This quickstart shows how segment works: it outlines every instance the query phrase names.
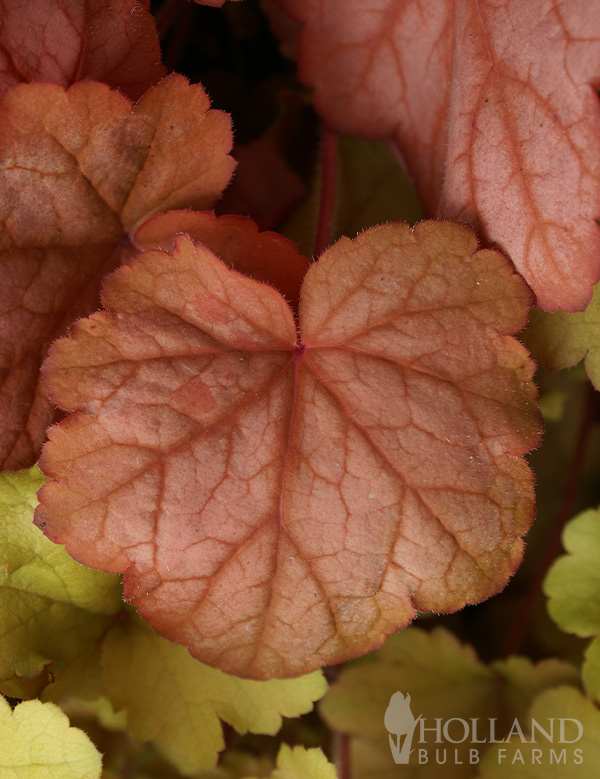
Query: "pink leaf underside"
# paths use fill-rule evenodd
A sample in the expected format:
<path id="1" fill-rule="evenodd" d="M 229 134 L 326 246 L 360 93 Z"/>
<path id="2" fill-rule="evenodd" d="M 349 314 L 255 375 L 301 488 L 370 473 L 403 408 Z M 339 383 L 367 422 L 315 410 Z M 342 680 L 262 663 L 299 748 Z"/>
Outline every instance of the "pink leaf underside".
<path id="1" fill-rule="evenodd" d="M 98 309 L 101 277 L 116 268 L 127 253 L 129 238 L 144 221 L 161 210 L 188 207 L 206 208 L 213 205 L 230 179 L 234 164 L 229 154 L 232 141 L 230 119 L 224 112 L 209 110 L 209 100 L 201 85 L 191 85 L 181 76 L 168 76 L 134 105 L 122 95 L 97 82 L 80 82 L 67 90 L 55 84 L 20 84 L 5 92 L 0 103 L 0 293 L 0 467 L 16 470 L 36 462 L 48 427 L 56 415 L 40 380 L 39 369 L 50 343 L 63 334 L 75 319 Z"/>
<path id="2" fill-rule="evenodd" d="M 600 232 L 595 221 L 600 215 L 600 111 L 596 90 L 600 75 L 600 16 L 596 4 L 583 0 L 556 3 L 549 0 L 504 0 L 347 0 L 278 0 L 281 7 L 305 23 L 298 43 L 299 78 L 314 89 L 314 104 L 327 121 L 342 132 L 387 138 L 400 145 L 430 215 L 469 222 L 489 240 L 507 252 L 536 295 L 540 308 L 573 311 L 585 308 L 600 274 Z"/>
<path id="3" fill-rule="evenodd" d="M 56 342 L 44 367 L 54 401 L 73 414 L 49 431 L 40 466 L 54 480 L 43 487 L 35 522 L 81 562 L 110 571 L 125 571 L 125 596 L 160 633 L 188 647 L 194 656 L 227 672 L 254 678 L 297 675 L 371 650 L 414 617 L 415 609 L 451 611 L 500 591 L 518 564 L 533 508 L 532 475 L 521 456 L 538 442 L 540 428 L 531 362 L 525 349 L 509 335 L 523 327 L 532 295 L 499 252 L 480 250 L 471 229 L 455 223 L 423 222 L 411 231 L 405 223 L 392 223 L 337 242 L 308 270 L 302 287 L 298 335 L 292 311 L 278 291 L 230 269 L 206 248 L 180 236 L 173 257 L 163 251 L 146 251 L 107 278 L 102 299 L 107 310 L 75 323 L 69 337 Z"/>
<path id="4" fill-rule="evenodd" d="M 0 93 L 17 82 L 50 81 L 66 87 L 85 79 L 103 81 L 111 87 L 119 89 L 131 99 L 135 100 L 165 75 L 166 69 L 161 62 L 161 52 L 154 19 L 150 13 L 148 0 L 85 0 L 0 0 Z"/>

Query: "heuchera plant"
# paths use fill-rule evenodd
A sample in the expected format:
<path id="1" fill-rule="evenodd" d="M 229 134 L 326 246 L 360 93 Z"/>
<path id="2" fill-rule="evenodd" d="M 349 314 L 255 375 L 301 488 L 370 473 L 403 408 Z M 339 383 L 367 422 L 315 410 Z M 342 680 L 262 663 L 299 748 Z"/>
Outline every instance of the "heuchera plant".
<path id="1" fill-rule="evenodd" d="M 397 776 L 383 719 L 391 696 L 400 689 L 423 717 L 497 720 L 504 751 L 488 742 L 473 761 L 464 742 L 442 763 L 433 738 L 414 776 L 546 777 L 545 766 L 509 738 L 514 718 L 571 717 L 583 724 L 582 751 L 593 752 L 600 726 L 599 596 L 600 515 L 593 508 L 568 526 L 567 558 L 557 561 L 562 527 L 575 511 L 599 502 L 596 400 L 600 379 L 600 299 L 592 287 L 600 276 L 600 112 L 595 87 L 600 75 L 600 16 L 582 3 L 379 0 L 268 0 L 263 3 L 180 2 L 0 0 L 0 575 L 0 724 L 0 770 L 39 765 L 64 777 L 347 777 Z M 320 717 L 282 724 L 282 717 L 300 717 L 321 697 Z M 526 562 L 502 595 L 467 611 L 504 589 L 521 564 L 528 531 Z M 582 764 L 574 753 L 563 757 L 567 771 Z M 556 625 L 544 618 L 543 587 Z M 564 632 L 595 639 L 585 647 Z"/>

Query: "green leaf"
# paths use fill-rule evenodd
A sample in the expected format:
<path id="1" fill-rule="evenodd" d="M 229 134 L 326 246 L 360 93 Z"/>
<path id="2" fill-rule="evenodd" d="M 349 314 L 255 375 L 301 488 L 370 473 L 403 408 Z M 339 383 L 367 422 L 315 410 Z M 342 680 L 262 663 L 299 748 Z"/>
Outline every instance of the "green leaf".
<path id="1" fill-rule="evenodd" d="M 600 285 L 596 285 L 592 299 L 584 312 L 574 313 L 567 313 L 560 311 L 549 313 L 533 308 L 528 326 L 523 334 L 523 339 L 537 361 L 542 362 L 553 370 L 560 370 L 574 366 L 585 357 L 585 366 L 589 377 L 596 388 L 600 390 Z"/>
<path id="2" fill-rule="evenodd" d="M 600 567 L 597 563 L 600 559 L 600 510 L 588 510 L 577 516 L 568 523 L 563 533 L 563 545 L 568 553 L 555 561 L 546 577 L 544 584 L 544 592 L 549 598 L 548 609 L 553 619 L 563 630 L 581 636 L 592 636 L 600 633 Z"/>
<path id="3" fill-rule="evenodd" d="M 331 243 L 344 235 L 352 237 L 371 226 L 397 220 L 401 220 L 413 224 L 423 219 L 423 212 L 413 184 L 399 163 L 387 142 L 339 135 L 337 145 L 335 206 L 330 239 Z M 310 257 L 314 248 L 314 235 L 317 224 L 322 182 L 322 164 L 313 177 L 308 195 L 288 219 L 282 228 L 282 233 L 297 243 L 302 253 Z"/>
<path id="4" fill-rule="evenodd" d="M 12 711 L 7 701 L 0 696 L 0 776 L 12 779 L 87 779 L 99 779 L 101 772 L 101 756 L 87 736 L 80 730 L 70 727 L 68 718 L 55 704 L 36 701 L 28 701 L 20 704 Z"/>
<path id="5" fill-rule="evenodd" d="M 412 765 L 403 766 L 403 774 L 399 774 L 399 767 L 390 758 L 390 749 L 369 740 L 356 737 L 351 740 L 350 751 L 350 763 L 354 767 L 356 779 L 406 779 L 418 779 L 427 775 L 422 773 L 423 769 L 418 766 Z M 432 776 L 442 776 L 441 772 Z"/>
<path id="6" fill-rule="evenodd" d="M 34 509 L 37 504 L 36 492 L 45 480 L 38 467 L 18 472 L 0 473 L 0 636 L 0 681 L 10 680 L 16 676 L 31 679 L 40 673 L 45 665 L 53 662 L 55 673 L 103 633 L 122 604 L 119 577 L 87 568 L 71 559 L 64 548 L 49 541 L 32 522 Z"/>
<path id="7" fill-rule="evenodd" d="M 526 657 L 512 656 L 506 659 L 491 664 L 491 668 L 498 674 L 502 681 L 502 698 L 504 702 L 504 707 L 509 713 L 511 718 L 525 719 L 534 699 L 543 690 L 550 687 L 567 684 L 575 686 L 579 685 L 579 673 L 575 666 L 557 659 L 547 659 L 535 664 Z"/>
<path id="8" fill-rule="evenodd" d="M 557 389 L 540 395 L 540 410 L 546 422 L 559 422 L 563 417 L 565 406 L 568 400 L 569 396 L 566 391 Z"/>
<path id="9" fill-rule="evenodd" d="M 277 766 L 271 774 L 269 779 L 336 779 L 337 774 L 333 765 L 327 761 L 326 757 L 320 749 L 306 749 L 301 746 L 291 747 L 284 743 L 280 749 L 277 760 Z"/>
<path id="10" fill-rule="evenodd" d="M 532 737 L 523 722 L 524 739 L 517 735 L 504 744 L 496 745 L 489 749 L 481 761 L 479 779 L 559 779 L 597 779 L 600 762 L 600 711 L 577 690 L 571 687 L 562 687 L 545 691 L 537 697 L 531 709 L 530 716 L 549 732 L 552 726 L 556 732 L 552 744 L 539 734 L 535 743 L 524 740 Z M 565 720 L 564 727 L 565 743 L 560 743 L 560 719 Z M 575 741 L 580 732 L 578 726 L 570 720 L 577 720 L 581 723 L 582 735 L 580 740 Z"/>
<path id="11" fill-rule="evenodd" d="M 597 700 L 600 700 L 600 638 L 596 638 L 589 645 L 585 653 L 585 659 L 582 668 L 582 678 L 588 694 Z"/>
<path id="12" fill-rule="evenodd" d="M 457 716 L 485 716 L 493 675 L 477 658 L 472 648 L 463 645 L 448 631 L 438 629 L 428 632 L 415 628 L 411 628 L 391 637 L 381 649 L 372 655 L 369 660 L 343 669 L 338 682 L 332 686 L 320 705 L 320 711 L 328 724 L 335 730 L 383 742 L 388 751 L 388 733 L 384 726 L 384 715 L 393 692 L 400 691 L 411 694 L 411 709 L 414 716 L 450 717 Z"/>
<path id="13" fill-rule="evenodd" d="M 275 734 L 282 725 L 282 716 L 294 717 L 311 710 L 314 702 L 325 693 L 326 683 L 321 671 L 295 679 L 260 682 L 240 679 L 204 665 L 192 658 L 184 647 L 172 643 L 159 636 L 137 618 L 113 626 L 104 643 L 102 660 L 104 688 L 116 710 L 124 708 L 127 712 L 129 733 L 138 740 L 154 740 L 161 751 L 185 774 L 215 765 L 219 751 L 224 747 L 220 719 L 229 723 L 240 733 Z"/>
<path id="14" fill-rule="evenodd" d="M 410 694 L 410 710 L 414 718 L 421 716 L 432 726 L 436 719 L 449 720 L 456 718 L 480 720 L 482 729 L 487 726 L 488 717 L 497 719 L 495 729 L 498 736 L 507 733 L 514 719 L 525 715 L 538 692 L 549 686 L 579 683 L 575 667 L 556 660 L 545 661 L 536 665 L 526 658 L 512 657 L 487 667 L 479 660 L 471 647 L 463 645 L 450 633 L 440 628 L 427 632 L 417 628 L 410 628 L 389 639 L 382 649 L 356 664 L 343 669 L 337 682 L 332 686 L 320 705 L 320 711 L 331 728 L 353 736 L 352 761 L 359 779 L 391 779 L 399 768 L 393 762 L 385 720 L 386 712 L 394 693 Z M 412 758 L 411 769 L 414 777 L 448 777 L 448 765 L 436 763 L 434 736 L 429 732 L 430 739 L 418 747 L 427 751 L 427 762 L 420 765 Z M 456 748 L 456 765 L 452 766 L 452 779 L 474 775 L 474 769 L 469 760 L 470 741 L 451 745 L 453 761 Z"/>
<path id="15" fill-rule="evenodd" d="M 413 224 L 423 219 L 423 212 L 413 184 L 400 166 L 388 143 L 381 141 L 371 141 L 358 137 L 340 136 L 338 144 L 338 159 L 336 203 L 333 231 L 333 240 L 345 235 L 352 236 L 373 225 L 401 219 Z"/>
<path id="16" fill-rule="evenodd" d="M 600 609 L 600 571 L 598 567 L 600 552 L 600 510 L 591 509 L 580 514 L 568 523 L 563 533 L 563 545 L 568 554 L 559 557 L 548 572 L 544 584 L 544 590 L 549 599 L 548 610 L 555 622 L 565 631 L 581 636 L 597 636 L 587 649 L 582 667 L 582 679 L 586 689 L 596 700 L 600 700 Z"/>
<path id="17" fill-rule="evenodd" d="M 246 779 L 248 776 L 266 778 L 270 776 L 275 767 L 275 756 L 264 754 L 257 755 L 240 749 L 230 749 L 224 752 L 217 768 L 201 771 L 194 775 L 194 779 Z"/>
<path id="18" fill-rule="evenodd" d="M 60 666 L 58 674 L 53 667 L 53 683 L 46 686 L 39 696 L 43 700 L 52 701 L 60 705 L 73 698 L 80 698 L 86 701 L 93 701 L 103 694 L 100 671 L 101 646 L 106 632 L 99 636 L 93 633 L 89 643 L 70 661 Z"/>

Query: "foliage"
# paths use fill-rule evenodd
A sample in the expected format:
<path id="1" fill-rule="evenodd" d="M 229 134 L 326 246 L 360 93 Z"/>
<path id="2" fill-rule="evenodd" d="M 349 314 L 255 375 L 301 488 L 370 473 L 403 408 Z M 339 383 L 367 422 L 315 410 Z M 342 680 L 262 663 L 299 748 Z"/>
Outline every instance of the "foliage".
<path id="1" fill-rule="evenodd" d="M 591 6 L 579 3 L 380 0 L 270 0 L 237 2 L 0 0 L 0 643 L 0 771 L 12 776 L 256 779 L 437 777 L 596 776 L 600 765 L 600 582 L 596 566 L 600 549 L 598 384 L 600 202 L 599 24 Z"/>
<path id="2" fill-rule="evenodd" d="M 597 216 L 600 163 L 600 115 L 594 90 L 600 59 L 600 18 L 591 7 L 565 1 L 558 6 L 546 0 L 481 5 L 470 0 L 427 0 L 422 6 L 411 2 L 356 0 L 339 5 L 335 0 L 276 0 L 276 4 L 303 24 L 296 47 L 300 80 L 314 88 L 315 107 L 335 129 L 372 138 L 390 138 L 401 147 L 428 212 L 437 216 L 468 221 L 508 253 L 546 310 L 579 310 L 589 302 L 592 284 L 598 279 L 600 238 L 592 217 Z"/>
<path id="3" fill-rule="evenodd" d="M 598 736 L 600 728 L 600 714 L 597 708 L 576 689 L 560 687 L 544 692 L 535 701 L 531 711 L 531 717 L 537 722 L 557 721 L 563 716 L 565 711 L 569 711 L 572 718 L 581 724 L 583 736 L 576 748 L 572 748 L 575 755 L 575 767 L 565 769 L 566 761 L 560 757 L 560 749 L 556 750 L 556 758 L 544 765 L 540 762 L 536 763 L 534 751 L 540 747 L 530 741 L 523 743 L 520 738 L 514 738 L 507 742 L 507 747 L 493 747 L 482 761 L 480 779 L 501 779 L 505 777 L 523 777 L 551 779 L 570 775 L 576 775 L 586 779 L 594 777 L 600 754 L 600 742 Z M 574 740 L 579 731 L 572 729 L 575 723 L 569 723 L 571 730 L 565 730 L 565 742 Z"/>
<path id="4" fill-rule="evenodd" d="M 83 731 L 70 727 L 66 715 L 54 704 L 35 700 L 22 702 L 12 711 L 6 700 L 0 695 L 0 765 L 3 775 L 23 779 L 36 779 L 51 776 L 57 779 L 99 779 L 101 772 L 101 756 Z"/>
<path id="5" fill-rule="evenodd" d="M 569 554 L 561 557 L 555 561 L 545 581 L 545 591 L 549 598 L 548 609 L 554 620 L 567 632 L 586 637 L 595 637 L 587 649 L 582 669 L 582 678 L 589 695 L 600 701 L 600 619 L 598 593 L 600 589 L 600 579 L 597 565 L 598 555 L 600 551 L 600 510 L 589 510 L 574 518 L 566 528 L 563 537 L 563 545 Z"/>
<path id="6" fill-rule="evenodd" d="M 214 764 L 223 745 L 221 719 L 240 732 L 275 734 L 281 727 L 281 716 L 293 717 L 306 712 L 327 688 L 320 672 L 297 679 L 258 682 L 235 678 L 196 662 L 182 647 L 161 638 L 122 604 L 119 577 L 85 567 L 71 559 L 63 548 L 52 543 L 32 524 L 36 488 L 44 481 L 37 466 L 27 471 L 0 473 L 0 496 L 3 522 L 0 528 L 2 567 L 6 574 L 1 586 L 3 659 L 0 686 L 5 693 L 28 697 L 28 684 L 35 682 L 43 688 L 43 697 L 62 704 L 76 697 L 91 701 L 105 699 L 115 711 L 125 711 L 125 724 L 133 737 L 142 741 L 155 741 L 171 760 L 185 771 Z"/>
<path id="7" fill-rule="evenodd" d="M 396 690 L 409 690 L 412 713 L 433 723 L 435 718 L 477 720 L 480 724 L 480 740 L 491 718 L 495 721 L 495 738 L 504 738 L 515 718 L 525 721 L 532 703 L 544 689 L 566 684 L 577 685 L 578 676 L 575 668 L 555 660 L 545 660 L 535 665 L 522 656 L 496 661 L 487 666 L 478 659 L 471 647 L 463 645 L 450 633 L 440 628 L 427 632 L 413 628 L 391 638 L 381 650 L 366 661 L 344 670 L 319 707 L 323 717 L 331 727 L 352 737 L 353 762 L 358 776 L 393 776 L 396 768 L 389 758 L 388 733 L 381 726 L 381 713 Z M 468 760 L 474 744 L 467 740 L 451 746 L 456 765 L 453 777 L 474 776 L 478 767 Z M 433 733 L 421 747 L 427 758 L 422 776 L 443 777 L 448 775 L 448 765 L 436 763 L 436 750 L 440 748 Z M 460 739 L 460 724 L 454 721 L 452 737 Z M 489 745 L 478 745 L 479 757 L 483 758 Z"/>
<path id="8" fill-rule="evenodd" d="M 534 310 L 527 330 L 527 344 L 541 361 L 554 370 L 561 370 L 572 367 L 584 359 L 586 370 L 591 381 L 597 389 L 600 389 L 600 288 L 596 287 L 592 298 L 585 311 L 575 313 L 557 312 L 551 315 L 541 310 Z"/>
<path id="9" fill-rule="evenodd" d="M 531 519 L 530 470 L 517 458 L 538 441 L 530 363 L 519 343 L 504 336 L 522 326 L 529 293 L 498 253 L 477 251 L 473 233 L 457 225 L 423 222 L 411 232 L 404 223 L 372 228 L 353 241 L 336 242 L 306 273 L 300 294 L 299 343 L 291 310 L 275 290 L 228 269 L 216 256 L 185 238 L 177 239 L 173 255 L 146 251 L 104 281 L 103 312 L 73 326 L 69 339 L 56 342 L 45 365 L 51 396 L 66 411 L 84 410 L 52 429 L 41 463 L 46 474 L 59 479 L 42 489 L 36 523 L 80 561 L 112 571 L 128 570 L 124 595 L 158 631 L 188 647 L 193 655 L 228 672 L 256 678 L 295 675 L 364 652 L 413 618 L 415 608 L 449 612 L 501 589 L 522 555 L 521 536 Z M 97 527 L 90 545 L 90 520 Z"/>

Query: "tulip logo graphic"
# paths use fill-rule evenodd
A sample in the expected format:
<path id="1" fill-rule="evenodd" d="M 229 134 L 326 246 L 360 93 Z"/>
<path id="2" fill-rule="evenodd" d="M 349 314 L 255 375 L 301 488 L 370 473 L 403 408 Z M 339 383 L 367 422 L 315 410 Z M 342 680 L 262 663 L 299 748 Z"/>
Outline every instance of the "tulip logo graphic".
<path id="1" fill-rule="evenodd" d="M 400 692 L 395 692 L 391 698 L 384 717 L 384 724 L 389 733 L 389 740 L 391 752 L 396 764 L 408 764 L 410 756 L 413 734 L 420 717 L 414 718 L 410 708 L 410 694 L 405 696 Z M 401 748 L 400 745 L 402 736 L 405 736 Z"/>

